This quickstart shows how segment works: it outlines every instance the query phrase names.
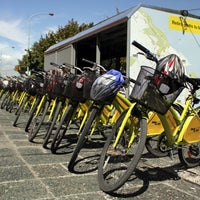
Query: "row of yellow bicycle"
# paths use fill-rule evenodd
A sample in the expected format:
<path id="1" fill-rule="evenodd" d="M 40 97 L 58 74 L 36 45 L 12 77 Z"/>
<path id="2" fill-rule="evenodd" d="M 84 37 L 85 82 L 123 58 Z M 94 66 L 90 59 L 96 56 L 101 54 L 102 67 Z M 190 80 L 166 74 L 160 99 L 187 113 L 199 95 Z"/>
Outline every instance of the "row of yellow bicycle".
<path id="1" fill-rule="evenodd" d="M 155 68 L 146 66 L 142 66 L 136 81 L 130 78 L 122 75 L 118 70 L 107 70 L 100 65 L 91 61 L 84 59 L 90 67 L 85 67 L 81 69 L 75 66 L 67 64 L 59 65 L 52 63 L 56 70 L 47 72 L 34 72 L 34 76 L 22 77 L 3 80 L 1 92 L 1 108 L 11 112 L 15 109 L 16 118 L 12 124 L 17 127 L 21 117 L 24 113 L 28 114 L 25 130 L 28 134 L 28 139 L 31 143 L 42 137 L 42 144 L 44 148 L 50 149 L 52 153 L 56 153 L 62 148 L 66 147 L 64 144 L 66 136 L 70 134 L 70 130 L 75 124 L 77 128 L 76 143 L 68 164 L 69 171 L 73 172 L 73 169 L 81 150 L 86 142 L 88 143 L 92 140 L 94 135 L 98 134 L 102 136 L 104 143 L 98 165 L 98 182 L 101 189 L 105 192 L 110 193 L 120 188 L 129 178 L 136 168 L 146 146 L 147 150 L 156 156 L 163 156 L 172 155 L 174 150 L 178 151 L 178 155 L 181 163 L 188 167 L 197 167 L 200 163 L 200 110 L 198 106 L 199 100 L 197 96 L 197 92 L 200 86 L 200 79 L 188 77 L 185 73 L 184 67 L 179 57 L 175 54 L 171 54 L 163 58 L 158 60 L 155 55 L 146 48 L 134 40 L 133 45 L 148 59 L 156 63 Z M 176 102 L 177 98 L 186 87 L 188 92 L 183 105 Z"/>

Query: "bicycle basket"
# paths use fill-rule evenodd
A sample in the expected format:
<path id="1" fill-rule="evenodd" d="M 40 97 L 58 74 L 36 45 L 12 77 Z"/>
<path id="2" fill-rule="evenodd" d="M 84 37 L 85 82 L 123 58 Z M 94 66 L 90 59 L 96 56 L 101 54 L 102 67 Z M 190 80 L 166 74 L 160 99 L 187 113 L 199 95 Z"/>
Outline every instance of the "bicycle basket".
<path id="1" fill-rule="evenodd" d="M 53 95 L 58 97 L 59 95 L 59 97 L 63 96 L 63 77 L 58 75 L 55 75 L 52 80 L 52 93 Z"/>
<path id="2" fill-rule="evenodd" d="M 63 77 L 59 76 L 61 75 L 54 75 L 56 74 L 52 75 L 51 77 L 47 77 L 47 92 L 50 97 L 51 98 L 55 98 L 59 96 L 59 97 L 62 96 L 63 88 Z"/>
<path id="3" fill-rule="evenodd" d="M 14 91 L 15 89 L 15 87 L 16 81 L 11 79 L 10 81 L 9 79 L 9 83 L 8 86 L 10 91 Z"/>
<path id="4" fill-rule="evenodd" d="M 37 94 L 42 95 L 46 94 L 46 91 L 47 85 L 44 78 L 37 78 L 36 80 L 37 90 Z"/>
<path id="5" fill-rule="evenodd" d="M 72 83 L 75 77 L 75 74 L 71 73 L 67 74 L 64 78 L 63 83 L 63 90 L 62 95 L 67 98 L 71 98 L 72 94 Z"/>
<path id="6" fill-rule="evenodd" d="M 85 76 L 83 75 L 76 75 L 73 81 L 72 80 L 71 91 L 71 96 L 70 98 L 74 101 L 81 102 L 85 102 L 86 99 L 83 96 L 83 85 L 85 78 Z"/>
<path id="7" fill-rule="evenodd" d="M 96 71 L 90 71 L 90 70 L 86 72 L 85 77 L 83 88 L 83 97 L 86 99 L 91 99 L 90 94 L 90 92 L 92 85 L 96 79 L 97 77 Z"/>
<path id="8" fill-rule="evenodd" d="M 36 83 L 33 78 L 30 77 L 26 79 L 24 83 L 25 91 L 31 95 L 34 96 L 37 94 L 37 85 L 34 83 Z"/>
<path id="9" fill-rule="evenodd" d="M 168 110 L 169 108 L 179 95 L 183 89 L 183 88 L 179 83 L 179 87 L 171 93 L 167 93 L 164 91 L 168 90 L 169 85 L 168 87 L 167 83 L 169 83 L 172 79 L 169 77 L 165 75 L 165 84 L 161 85 L 157 85 L 155 80 L 156 78 L 155 74 L 158 74 L 160 72 L 156 71 L 156 73 L 155 73 L 155 69 L 146 66 L 142 66 L 138 76 L 136 80 L 142 84 L 140 85 L 135 84 L 132 91 L 130 95 L 130 98 L 135 101 L 152 110 L 161 114 L 165 114 Z"/>
<path id="10" fill-rule="evenodd" d="M 15 85 L 15 89 L 17 89 L 19 91 L 23 91 L 23 86 L 21 81 L 16 81 Z"/>

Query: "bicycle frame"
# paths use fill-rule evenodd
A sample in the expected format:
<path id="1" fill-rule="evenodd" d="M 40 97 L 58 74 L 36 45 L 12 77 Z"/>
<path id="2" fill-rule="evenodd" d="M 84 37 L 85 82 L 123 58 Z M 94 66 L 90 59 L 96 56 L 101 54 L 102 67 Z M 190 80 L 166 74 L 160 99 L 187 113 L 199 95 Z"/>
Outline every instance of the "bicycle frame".
<path id="1" fill-rule="evenodd" d="M 192 106 L 193 96 L 189 95 L 186 101 L 186 103 L 182 112 L 180 116 L 177 114 L 173 107 L 170 107 L 169 112 L 170 110 L 170 115 L 167 116 L 158 114 L 159 118 L 161 121 L 164 128 L 167 139 L 168 144 L 171 148 L 174 144 L 177 145 L 183 145 L 195 143 L 200 141 L 200 131 L 199 126 L 200 118 L 198 114 L 200 110 L 199 108 L 195 109 Z"/>
<path id="2" fill-rule="evenodd" d="M 115 147 L 119 141 L 120 138 L 122 134 L 127 121 L 129 120 L 132 112 L 136 104 L 137 103 L 133 103 L 128 99 L 124 96 L 118 93 L 114 101 L 113 102 L 114 106 L 116 107 L 120 114 L 122 114 L 122 112 L 126 111 L 126 114 L 118 131 L 118 136 L 117 134 L 116 140 L 113 146 Z M 164 129 L 160 120 L 157 113 L 153 112 L 149 112 L 148 114 L 145 114 L 142 117 L 147 119 L 148 123 L 148 129 L 147 136 L 149 136 L 160 135 L 164 130 Z M 132 146 L 131 145 L 134 140 L 134 138 L 135 134 L 132 134 L 130 140 L 128 146 Z M 131 122 L 129 122 L 129 127 L 131 128 L 131 132 L 133 133 L 133 127 L 131 126 Z M 144 112 L 146 113 L 146 111 Z"/>
<path id="3" fill-rule="evenodd" d="M 91 100 L 87 100 L 87 101 L 83 103 L 79 103 L 78 105 L 78 109 L 80 109 L 79 111 L 79 115 L 81 115 L 81 114 L 83 115 L 83 119 L 82 120 L 77 134 L 79 135 L 84 125 L 89 113 L 89 109 L 92 104 L 92 101 Z M 77 116 L 79 117 L 81 116 Z"/>

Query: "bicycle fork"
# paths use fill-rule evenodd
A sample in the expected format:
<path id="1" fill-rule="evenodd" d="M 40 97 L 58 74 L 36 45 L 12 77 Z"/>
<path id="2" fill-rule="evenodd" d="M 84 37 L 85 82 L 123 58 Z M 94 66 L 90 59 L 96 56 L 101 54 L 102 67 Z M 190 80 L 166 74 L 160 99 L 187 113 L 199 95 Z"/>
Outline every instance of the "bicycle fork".
<path id="1" fill-rule="evenodd" d="M 113 148 L 117 148 L 116 147 L 121 137 L 127 121 L 128 121 L 129 118 L 131 114 L 132 110 L 136 104 L 132 104 L 128 109 L 126 114 L 124 118 L 117 134 L 115 141 L 113 145 Z M 131 139 L 129 142 L 128 146 L 129 148 L 132 142 L 133 142 L 134 138 L 134 136 L 136 135 L 132 134 Z"/>

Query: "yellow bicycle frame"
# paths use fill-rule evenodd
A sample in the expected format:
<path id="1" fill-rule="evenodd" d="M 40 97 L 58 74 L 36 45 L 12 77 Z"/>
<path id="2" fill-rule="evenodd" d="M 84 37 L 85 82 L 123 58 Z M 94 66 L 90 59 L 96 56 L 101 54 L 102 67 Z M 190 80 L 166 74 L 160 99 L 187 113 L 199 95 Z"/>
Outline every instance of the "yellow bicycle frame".
<path id="1" fill-rule="evenodd" d="M 169 112 L 170 110 L 171 116 L 167 118 L 165 115 L 162 115 L 158 114 L 159 118 L 161 121 L 163 125 L 169 146 L 172 146 L 173 144 L 180 145 L 187 144 L 191 144 L 196 142 L 200 142 L 200 119 L 199 115 L 200 109 L 198 108 L 194 109 L 192 106 L 192 102 L 193 98 L 190 94 L 188 98 L 187 97 L 186 103 L 180 116 L 177 114 L 173 107 L 170 107 Z M 174 120 L 173 126 L 172 124 L 172 120 Z"/>

